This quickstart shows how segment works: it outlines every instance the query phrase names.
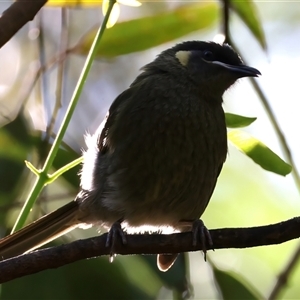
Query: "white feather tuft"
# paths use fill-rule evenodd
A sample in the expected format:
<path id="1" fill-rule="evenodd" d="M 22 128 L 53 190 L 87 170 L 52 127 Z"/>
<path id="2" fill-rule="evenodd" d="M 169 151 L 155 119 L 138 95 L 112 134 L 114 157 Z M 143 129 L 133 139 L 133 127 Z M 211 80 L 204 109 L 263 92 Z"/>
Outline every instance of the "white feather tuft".
<path id="1" fill-rule="evenodd" d="M 105 125 L 107 119 L 107 115 L 106 117 L 93 135 L 87 133 L 85 137 L 85 142 L 87 146 L 87 150 L 83 152 L 83 165 L 81 173 L 81 188 L 85 190 L 89 190 L 90 191 L 94 189 L 94 174 L 95 166 L 97 161 L 97 157 L 99 152 L 98 145 L 98 139 Z"/>

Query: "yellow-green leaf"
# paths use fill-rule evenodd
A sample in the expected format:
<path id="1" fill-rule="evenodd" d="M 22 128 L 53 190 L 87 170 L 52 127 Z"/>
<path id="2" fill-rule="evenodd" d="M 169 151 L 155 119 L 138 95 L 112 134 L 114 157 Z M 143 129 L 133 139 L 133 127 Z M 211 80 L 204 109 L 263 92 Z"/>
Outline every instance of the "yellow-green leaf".
<path id="1" fill-rule="evenodd" d="M 48 0 L 46 4 L 48 6 L 70 7 L 89 7 L 93 6 L 94 7 L 101 6 L 103 2 L 103 0 Z M 137 7 L 141 5 L 140 1 L 134 0 L 117 0 L 118 3 L 124 5 L 135 7 Z"/>
<path id="2" fill-rule="evenodd" d="M 115 3 L 113 7 L 107 23 L 106 28 L 110 28 L 113 27 L 118 20 L 120 13 L 120 7 L 118 3 Z M 111 0 L 103 0 L 102 9 L 103 15 L 106 15 L 107 12 L 109 7 L 110 1 Z"/>
<path id="3" fill-rule="evenodd" d="M 292 168 L 290 165 L 285 162 L 276 154 L 260 141 L 253 137 L 247 133 L 236 129 L 229 132 L 228 134 L 228 138 L 238 149 L 244 153 L 249 157 L 256 163 L 266 170 L 273 172 L 277 174 L 285 176 L 291 172 Z"/>
<path id="4" fill-rule="evenodd" d="M 216 3 L 211 3 L 204 2 L 195 4 L 182 6 L 177 9 L 147 17 L 135 19 L 124 22 L 117 23 L 104 34 L 98 52 L 98 57 L 102 57 L 111 58 L 116 56 L 144 50 L 181 37 L 194 31 L 206 28 L 214 24 L 217 19 L 218 7 Z M 73 51 L 80 54 L 87 54 L 97 30 L 91 30 L 84 36 L 74 48 Z"/>
<path id="5" fill-rule="evenodd" d="M 103 1 L 101 0 L 48 0 L 46 4 L 48 6 L 70 7 L 91 7 L 101 6 Z"/>
<path id="6" fill-rule="evenodd" d="M 258 15 L 258 13 L 252 1 L 250 0 L 246 0 L 242 1 L 230 1 L 230 5 L 232 9 L 236 12 L 252 33 L 258 41 L 264 50 L 265 48 L 266 50 L 266 41 L 264 33 Z"/>
<path id="7" fill-rule="evenodd" d="M 225 113 L 226 126 L 230 128 L 237 128 L 249 126 L 252 123 L 258 118 L 254 117 L 247 117 L 235 114 L 229 113 Z"/>

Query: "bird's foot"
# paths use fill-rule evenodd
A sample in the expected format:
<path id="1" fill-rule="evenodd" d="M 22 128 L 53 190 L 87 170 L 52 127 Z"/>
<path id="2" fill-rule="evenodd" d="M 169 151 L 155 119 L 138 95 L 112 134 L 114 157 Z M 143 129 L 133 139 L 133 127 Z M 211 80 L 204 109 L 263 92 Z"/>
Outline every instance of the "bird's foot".
<path id="1" fill-rule="evenodd" d="M 127 244 L 127 240 L 126 235 L 123 230 L 121 226 L 121 224 L 123 220 L 118 220 L 112 225 L 108 233 L 105 246 L 110 248 L 110 254 L 109 261 L 113 263 L 113 259 L 116 255 L 115 248 L 115 243 L 118 238 L 121 237 L 122 242 L 124 245 Z"/>
<path id="2" fill-rule="evenodd" d="M 209 246 L 211 249 L 213 246 L 213 242 L 209 231 L 204 224 L 202 220 L 198 219 L 194 221 L 192 225 L 192 232 L 193 236 L 192 245 L 195 246 L 197 245 L 197 242 L 200 237 L 200 242 L 202 246 L 202 250 L 204 254 L 204 260 L 206 261 L 207 246 Z"/>

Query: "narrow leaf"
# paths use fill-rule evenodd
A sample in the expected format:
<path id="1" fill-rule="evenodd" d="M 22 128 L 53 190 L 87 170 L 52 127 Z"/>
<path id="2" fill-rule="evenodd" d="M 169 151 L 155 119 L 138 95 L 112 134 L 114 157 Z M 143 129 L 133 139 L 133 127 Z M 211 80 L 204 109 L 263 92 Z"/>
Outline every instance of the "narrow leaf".
<path id="1" fill-rule="evenodd" d="M 249 29 L 258 41 L 263 49 L 266 49 L 266 41 L 264 33 L 262 28 L 261 23 L 258 17 L 258 13 L 252 1 L 250 0 L 247 0 L 243 1 L 230 1 L 231 8 L 236 12 Z"/>
<path id="2" fill-rule="evenodd" d="M 230 113 L 225 113 L 226 126 L 230 128 L 237 128 L 249 126 L 251 124 L 258 118 L 254 117 L 247 117 Z"/>
<path id="3" fill-rule="evenodd" d="M 135 19 L 115 24 L 103 37 L 99 48 L 97 56 L 109 58 L 134 52 L 142 51 L 181 37 L 194 31 L 206 28 L 214 24 L 217 19 L 218 8 L 216 3 L 199 3 L 191 5 L 186 5 L 173 10 L 147 17 Z M 87 54 L 95 35 L 96 30 L 91 30 L 86 34 L 72 50 L 76 53 L 81 54 Z"/>
<path id="4" fill-rule="evenodd" d="M 260 141 L 253 137 L 247 133 L 239 130 L 233 130 L 228 133 L 228 138 L 238 149 L 244 153 L 249 157 L 256 163 L 266 170 L 273 172 L 277 174 L 285 176 L 291 172 L 292 168 L 290 165 L 285 162 L 276 154 Z"/>

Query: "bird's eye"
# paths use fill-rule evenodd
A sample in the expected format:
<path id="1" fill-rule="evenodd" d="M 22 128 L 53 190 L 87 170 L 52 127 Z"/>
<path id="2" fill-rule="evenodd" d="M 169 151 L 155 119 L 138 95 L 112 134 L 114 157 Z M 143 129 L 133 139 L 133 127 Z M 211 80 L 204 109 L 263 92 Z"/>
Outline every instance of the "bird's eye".
<path id="1" fill-rule="evenodd" d="M 205 60 L 212 61 L 214 57 L 213 53 L 210 51 L 204 51 L 203 53 L 203 57 Z"/>

